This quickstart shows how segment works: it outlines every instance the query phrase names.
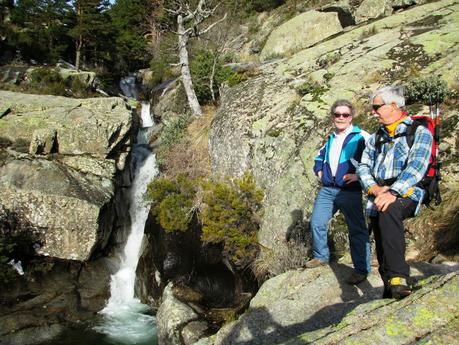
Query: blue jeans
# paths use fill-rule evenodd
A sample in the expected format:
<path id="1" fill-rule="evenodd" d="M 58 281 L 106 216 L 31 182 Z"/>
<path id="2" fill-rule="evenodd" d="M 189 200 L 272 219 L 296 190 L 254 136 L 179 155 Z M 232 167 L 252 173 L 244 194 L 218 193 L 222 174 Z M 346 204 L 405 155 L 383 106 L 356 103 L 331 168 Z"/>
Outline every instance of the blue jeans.
<path id="1" fill-rule="evenodd" d="M 329 262 L 329 250 L 327 241 L 328 223 L 335 213 L 339 210 L 343 213 L 349 230 L 349 238 L 351 255 L 355 270 L 359 273 L 363 274 L 367 274 L 371 271 L 370 262 L 370 251 L 369 234 L 363 214 L 362 199 L 361 191 L 350 190 L 345 190 L 335 187 L 322 187 L 316 198 L 313 211 L 310 222 L 313 241 L 313 257 L 325 262 Z"/>

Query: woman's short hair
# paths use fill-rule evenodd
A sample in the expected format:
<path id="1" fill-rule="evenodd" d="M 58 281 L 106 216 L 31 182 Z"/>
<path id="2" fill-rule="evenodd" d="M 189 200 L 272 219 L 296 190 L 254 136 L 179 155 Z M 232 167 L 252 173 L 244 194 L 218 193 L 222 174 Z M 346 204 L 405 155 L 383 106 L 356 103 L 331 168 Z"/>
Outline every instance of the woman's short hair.
<path id="1" fill-rule="evenodd" d="M 378 96 L 382 98 L 384 104 L 390 104 L 395 103 L 399 109 L 405 107 L 404 87 L 402 86 L 387 86 L 377 90 L 371 97 L 371 101 Z"/>
<path id="2" fill-rule="evenodd" d="M 355 114 L 355 108 L 351 102 L 347 100 L 341 99 L 334 102 L 330 109 L 330 115 L 333 115 L 337 107 L 341 106 L 345 106 L 349 108 L 351 116 L 354 116 Z"/>

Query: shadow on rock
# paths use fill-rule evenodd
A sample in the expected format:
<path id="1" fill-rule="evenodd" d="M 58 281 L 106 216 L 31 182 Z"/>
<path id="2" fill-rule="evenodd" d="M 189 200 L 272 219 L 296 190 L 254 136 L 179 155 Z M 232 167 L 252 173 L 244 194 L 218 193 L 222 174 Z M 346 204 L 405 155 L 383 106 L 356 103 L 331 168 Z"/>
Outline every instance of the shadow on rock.
<path id="1" fill-rule="evenodd" d="M 289 320 L 282 320 L 273 312 L 268 307 L 262 306 L 251 309 L 244 315 L 239 320 L 219 344 L 226 345 L 237 345 L 276 344 L 284 342 L 307 332 L 311 332 L 320 329 L 339 323 L 343 318 L 347 314 L 359 305 L 375 299 L 382 293 L 382 288 L 373 286 L 366 280 L 357 286 L 350 285 L 345 283 L 345 279 L 352 272 L 352 268 L 343 264 L 333 263 L 329 266 L 339 284 L 336 288 L 341 290 L 341 294 L 339 298 L 331 297 L 331 302 L 339 300 L 342 302 L 335 303 L 322 307 L 312 314 L 309 314 L 307 310 L 303 310 L 305 315 L 311 315 L 304 320 L 305 321 L 288 324 Z M 324 268 L 312 269 L 318 272 L 325 269 Z M 312 297 L 305 294 L 303 298 L 307 299 Z M 298 310 L 291 312 L 298 313 Z M 299 345 L 302 342 L 298 340 Z"/>

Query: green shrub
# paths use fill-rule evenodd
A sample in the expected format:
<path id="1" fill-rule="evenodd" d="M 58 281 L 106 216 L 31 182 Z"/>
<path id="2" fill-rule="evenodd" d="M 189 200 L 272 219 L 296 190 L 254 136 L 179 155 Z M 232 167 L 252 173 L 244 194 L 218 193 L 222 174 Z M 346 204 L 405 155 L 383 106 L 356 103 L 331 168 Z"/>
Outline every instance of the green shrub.
<path id="1" fill-rule="evenodd" d="M 188 230 L 188 225 L 191 219 L 192 211 L 192 200 L 188 199 L 183 195 L 174 193 L 165 197 L 159 205 L 159 209 L 158 218 L 161 225 L 167 232 L 180 231 L 184 232 Z"/>
<path id="2" fill-rule="evenodd" d="M 212 243 L 223 244 L 223 253 L 235 266 L 245 267 L 255 259 L 259 248 L 257 238 L 257 234 L 260 224 L 260 215 L 262 206 L 263 192 L 256 187 L 252 175 L 246 173 L 241 179 L 228 179 L 222 182 L 218 182 L 207 180 L 191 180 L 182 175 L 173 180 L 162 178 L 153 181 L 149 184 L 146 195 L 146 200 L 151 202 L 151 213 L 166 232 L 187 231 L 191 226 L 191 221 L 196 211 L 202 227 L 201 241 L 205 243 Z"/>
<path id="3" fill-rule="evenodd" d="M 221 243 L 224 247 L 224 255 L 237 266 L 244 267 L 255 259 L 259 248 L 258 246 L 257 235 L 259 228 L 259 215 L 261 211 L 263 196 L 263 192 L 256 188 L 252 175 L 246 173 L 241 179 L 226 180 L 225 182 L 208 182 L 203 184 L 204 191 L 203 198 L 204 206 L 202 212 L 202 234 L 201 239 L 203 242 L 216 243 Z"/>
<path id="4" fill-rule="evenodd" d="M 87 84 L 77 77 L 73 78 L 68 79 L 68 86 L 70 90 L 74 97 L 81 98 L 88 97 L 91 93 L 90 87 Z"/>
<path id="5" fill-rule="evenodd" d="M 321 98 L 321 97 L 328 89 L 326 86 L 322 85 L 317 82 L 312 80 L 308 80 L 296 88 L 297 92 L 302 96 L 309 94 L 312 96 L 312 101 L 315 102 L 323 102 Z"/>
<path id="6" fill-rule="evenodd" d="M 170 62 L 162 55 L 156 55 L 150 62 L 150 68 L 152 72 L 152 78 L 151 83 L 153 87 L 163 82 L 172 77 L 172 72 L 170 66 Z"/>
<path id="7" fill-rule="evenodd" d="M 30 85 L 34 92 L 42 94 L 61 95 L 61 96 L 65 95 L 66 91 L 65 83 L 63 79 L 59 73 L 54 69 L 41 67 L 33 70 L 30 77 Z"/>
<path id="8" fill-rule="evenodd" d="M 229 86 L 232 87 L 248 79 L 247 75 L 243 73 L 239 73 L 235 72 L 237 73 L 231 73 L 227 80 Z"/>
<path id="9" fill-rule="evenodd" d="M 214 55 L 212 51 L 208 50 L 201 50 L 197 52 L 190 65 L 190 69 L 192 76 L 194 89 L 200 103 L 202 104 L 209 103 L 212 99 L 212 95 L 210 87 L 210 79 L 212 74 L 212 70 L 214 62 Z M 234 72 L 228 67 L 222 65 L 220 61 L 218 61 L 215 67 L 215 72 L 214 76 L 213 89 L 215 97 L 219 98 L 219 89 L 222 84 L 227 81 L 231 86 L 243 81 L 243 77 Z"/>
<path id="10" fill-rule="evenodd" d="M 150 67 L 152 74 L 151 87 L 153 87 L 172 78 L 174 74 L 171 64 L 177 62 L 178 58 L 176 54 L 171 52 L 176 50 L 177 39 L 175 33 L 165 33 L 161 35 L 161 39 L 158 45 L 154 50 L 153 57 L 150 62 Z M 165 24 L 166 26 L 172 23 Z"/>
<path id="11" fill-rule="evenodd" d="M 283 4 L 284 4 L 285 0 L 242 0 L 245 2 L 245 6 L 248 11 L 254 11 L 261 12 L 271 10 L 278 7 Z"/>
<path id="12" fill-rule="evenodd" d="M 165 127 L 162 132 L 161 137 L 161 145 L 163 149 L 170 148 L 173 144 L 177 142 L 185 135 L 187 127 L 189 123 L 189 116 L 183 115 L 173 119 L 171 122 L 165 124 Z"/>
<path id="13" fill-rule="evenodd" d="M 148 186 L 146 196 L 147 201 L 151 202 L 151 211 L 157 222 L 163 227 L 166 232 L 186 231 L 191 220 L 193 203 L 195 197 L 196 191 L 193 181 L 188 179 L 182 175 L 179 175 L 176 180 L 170 180 L 163 178 L 157 179 L 151 182 Z"/>
<path id="14" fill-rule="evenodd" d="M 418 102 L 429 105 L 433 105 L 437 102 L 441 103 L 451 94 L 448 88 L 447 84 L 444 80 L 437 76 L 430 76 L 428 77 L 423 77 L 414 79 L 408 82 L 405 89 L 405 95 L 407 98 L 407 103 L 410 104 Z"/>

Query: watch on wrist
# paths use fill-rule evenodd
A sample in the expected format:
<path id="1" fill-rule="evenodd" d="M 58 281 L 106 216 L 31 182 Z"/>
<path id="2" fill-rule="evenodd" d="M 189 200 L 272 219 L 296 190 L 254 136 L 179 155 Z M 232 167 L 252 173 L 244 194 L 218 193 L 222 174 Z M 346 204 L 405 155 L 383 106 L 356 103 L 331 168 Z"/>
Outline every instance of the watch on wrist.
<path id="1" fill-rule="evenodd" d="M 400 197 L 399 193 L 398 193 L 395 191 L 389 189 L 390 194 L 391 194 L 396 197 L 398 197 L 396 198 Z"/>

